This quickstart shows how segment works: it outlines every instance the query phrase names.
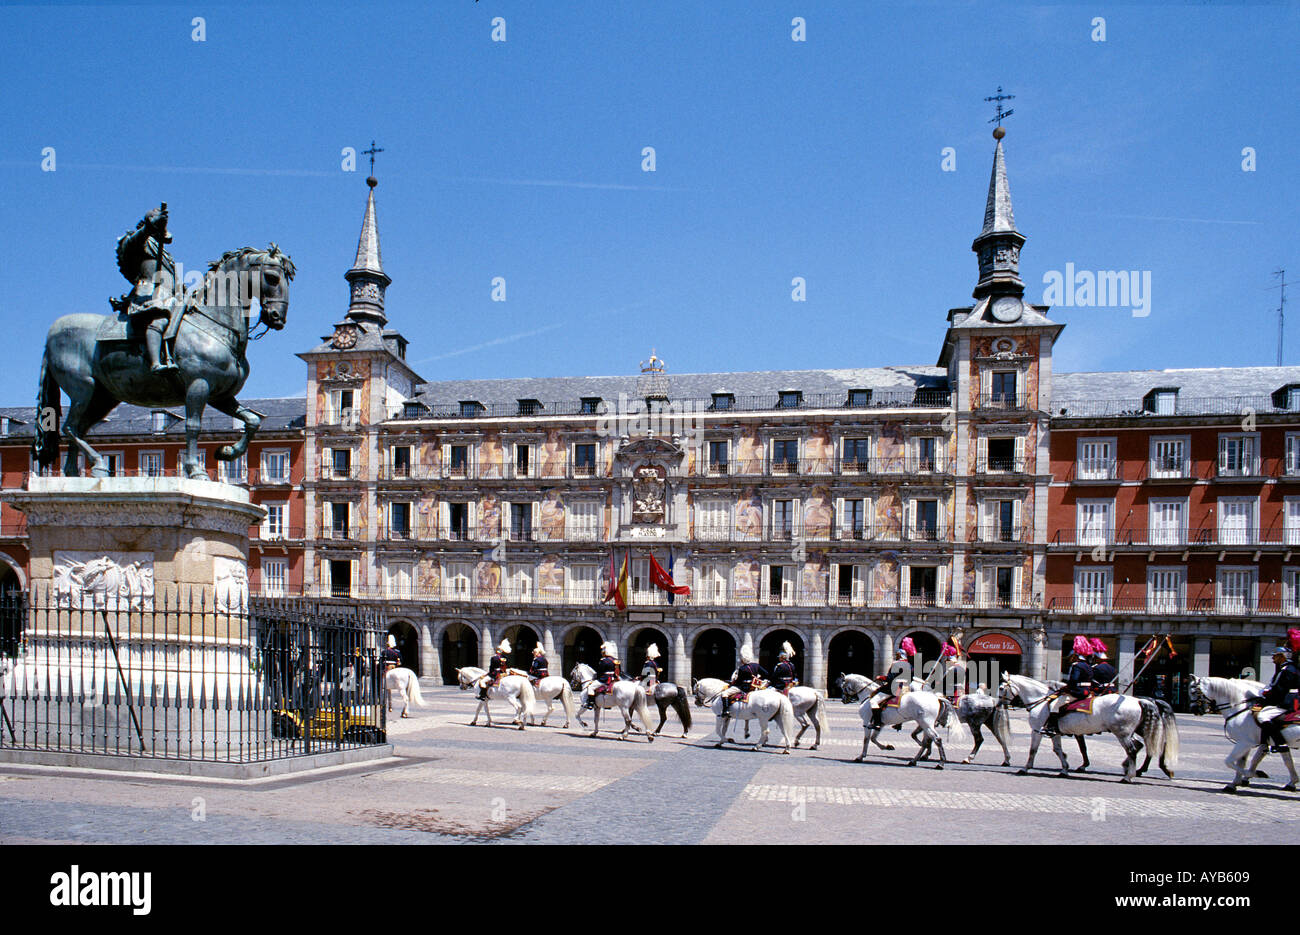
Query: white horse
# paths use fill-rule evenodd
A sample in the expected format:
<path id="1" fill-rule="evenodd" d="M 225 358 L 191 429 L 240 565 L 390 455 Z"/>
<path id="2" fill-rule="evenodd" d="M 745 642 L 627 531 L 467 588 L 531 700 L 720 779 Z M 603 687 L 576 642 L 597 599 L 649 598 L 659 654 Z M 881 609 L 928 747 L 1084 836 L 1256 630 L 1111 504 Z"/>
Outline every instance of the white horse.
<path id="1" fill-rule="evenodd" d="M 633 711 L 640 718 L 649 743 L 654 741 L 651 725 L 647 697 L 644 687 L 638 682 L 630 680 L 618 680 L 613 683 L 610 691 L 597 694 L 595 698 L 593 731 L 590 736 L 595 737 L 599 731 L 599 719 L 602 708 L 618 708 L 623 716 L 625 725 L 619 737 L 626 740 L 629 730 L 641 732 L 641 728 L 633 724 L 632 717 Z M 568 679 L 574 691 L 582 693 L 595 677 L 594 669 L 579 661 L 572 670 Z M 585 728 L 580 709 L 576 714 L 580 724 Z"/>
<path id="2" fill-rule="evenodd" d="M 1137 756 L 1143 744 L 1136 736 L 1147 714 L 1137 698 L 1121 694 L 1093 696 L 1091 713 L 1075 712 L 1062 714 L 1057 721 L 1058 731 L 1052 736 L 1053 748 L 1061 764 L 1061 776 L 1068 776 L 1069 766 L 1061 744 L 1061 737 L 1106 733 L 1113 734 L 1125 751 L 1123 783 L 1132 783 L 1136 772 Z M 1042 729 L 1049 716 L 1053 691 L 1046 683 L 1024 676 L 1003 673 L 1000 696 L 1005 703 L 1027 707 L 1032 734 L 1028 761 L 1017 775 L 1027 775 L 1033 764 L 1043 736 Z M 1164 734 L 1165 749 L 1161 757 L 1171 773 L 1177 764 L 1178 739 L 1176 731 Z"/>
<path id="3" fill-rule="evenodd" d="M 418 677 L 414 671 L 407 668 L 398 666 L 388 670 L 385 676 L 385 693 L 388 712 L 392 710 L 392 691 L 397 690 L 403 702 L 403 706 L 400 717 L 405 718 L 409 717 L 408 711 L 411 705 L 422 707 L 424 703 L 419 687 Z"/>
<path id="4" fill-rule="evenodd" d="M 793 746 L 798 749 L 801 736 L 811 727 L 815 730 L 815 740 L 809 750 L 817 750 L 822 740 L 823 734 L 829 730 L 826 707 L 826 694 L 805 685 L 792 687 L 787 696 L 791 704 L 794 716 L 799 729 L 793 738 Z M 710 699 L 725 689 L 730 683 L 722 679 L 705 678 L 695 682 L 697 701 L 701 695 Z M 745 723 L 745 739 L 748 740 L 750 723 L 747 719 Z"/>
<path id="5" fill-rule="evenodd" d="M 1248 784 L 1250 779 L 1257 776 L 1267 778 L 1266 774 L 1256 768 L 1268 751 L 1268 746 L 1262 743 L 1262 731 L 1253 714 L 1251 697 L 1261 694 L 1266 687 L 1259 681 L 1198 676 L 1192 679 L 1189 688 L 1194 713 L 1199 715 L 1209 711 L 1223 715 L 1225 719 L 1224 733 L 1234 744 L 1224 763 L 1235 771 L 1235 778 L 1223 791 L 1231 792 Z M 1300 745 L 1300 723 L 1284 726 L 1282 734 L 1287 746 L 1281 754 L 1290 774 L 1290 782 L 1283 788 L 1287 791 L 1296 791 L 1299 780 L 1290 749 Z M 1247 766 L 1246 759 L 1253 751 L 1255 755 Z"/>
<path id="6" fill-rule="evenodd" d="M 536 700 L 546 705 L 546 711 L 541 720 L 541 726 L 545 726 L 554 706 L 557 697 L 565 713 L 565 721 L 563 727 L 568 728 L 575 713 L 574 696 L 568 681 L 561 676 L 555 675 L 540 679 L 534 689 Z M 535 714 L 530 717 L 533 724 L 537 723 Z"/>
<path id="7" fill-rule="evenodd" d="M 714 748 L 720 748 L 725 744 L 728 724 L 732 719 L 759 721 L 760 735 L 755 750 L 767 745 L 770 722 L 775 719 L 783 735 L 781 754 L 788 755 L 792 739 L 796 733 L 796 722 L 792 705 L 788 697 L 775 689 L 767 688 L 749 692 L 745 701 L 733 701 L 728 708 L 722 693 L 731 684 L 717 679 L 706 679 L 695 683 L 694 689 L 698 705 L 709 706 L 715 715 L 717 740 Z M 723 688 L 713 691 L 719 684 Z"/>
<path id="8" fill-rule="evenodd" d="M 840 685 L 843 703 L 852 703 L 863 697 L 858 709 L 864 730 L 863 749 L 854 762 L 864 761 L 872 743 L 881 749 L 889 751 L 894 749 L 893 745 L 883 744 L 878 739 L 879 732 L 884 728 L 911 722 L 918 724 L 911 737 L 919 743 L 917 752 L 907 764 L 912 767 L 924 756 L 928 757 L 933 746 L 937 745 L 940 759 L 935 768 L 942 770 L 947 761 L 945 747 L 936 727 L 946 727 L 950 742 L 964 742 L 966 734 L 954 707 L 947 698 L 920 687 L 923 683 L 918 679 L 913 680 L 911 690 L 901 696 L 896 706 L 883 709 L 881 713 L 881 728 L 872 727 L 873 710 L 871 706 L 871 696 L 879 685 L 874 679 L 854 674 L 841 676 Z"/>
<path id="9" fill-rule="evenodd" d="M 506 699 L 515 710 L 515 717 L 512 723 L 518 724 L 518 730 L 524 730 L 526 721 L 531 712 L 536 699 L 533 688 L 528 678 L 520 675 L 507 674 L 495 685 L 488 688 L 485 699 L 480 700 L 473 719 L 469 726 L 475 726 L 480 712 L 486 714 L 486 726 L 492 727 L 491 717 L 488 702 L 497 699 Z M 476 688 L 480 680 L 487 674 L 484 669 L 476 667 L 467 667 L 456 670 L 460 689 L 464 691 Z"/>

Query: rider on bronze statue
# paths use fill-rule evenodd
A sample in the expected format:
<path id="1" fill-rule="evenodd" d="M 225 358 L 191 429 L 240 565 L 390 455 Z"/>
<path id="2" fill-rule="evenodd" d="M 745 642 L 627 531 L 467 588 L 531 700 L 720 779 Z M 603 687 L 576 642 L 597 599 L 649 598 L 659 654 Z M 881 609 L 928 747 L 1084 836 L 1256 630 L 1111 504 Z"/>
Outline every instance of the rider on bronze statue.
<path id="1" fill-rule="evenodd" d="M 130 292 L 109 301 L 115 311 L 125 315 L 129 323 L 129 332 L 133 340 L 144 345 L 151 372 L 177 369 L 168 345 L 175 336 L 173 316 L 183 303 L 177 289 L 175 262 L 165 248 L 173 239 L 168 227 L 167 205 L 164 201 L 159 208 L 151 209 L 138 223 L 135 229 L 124 234 L 118 239 L 116 252 L 119 271 L 133 285 Z"/>

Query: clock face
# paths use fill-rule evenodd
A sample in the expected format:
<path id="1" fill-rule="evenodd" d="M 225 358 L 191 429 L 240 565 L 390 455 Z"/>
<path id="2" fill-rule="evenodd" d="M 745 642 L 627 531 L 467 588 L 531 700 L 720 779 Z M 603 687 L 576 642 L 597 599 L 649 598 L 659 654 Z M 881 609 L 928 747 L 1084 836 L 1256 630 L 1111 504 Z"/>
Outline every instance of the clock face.
<path id="1" fill-rule="evenodd" d="M 355 330 L 351 328 L 338 328 L 335 333 L 333 343 L 336 348 L 345 349 L 353 347 L 356 343 L 357 337 Z"/>
<path id="2" fill-rule="evenodd" d="M 1013 297 L 1003 297 L 996 300 L 991 307 L 991 313 L 995 320 L 1005 323 L 1016 322 L 1021 316 L 1022 304 L 1020 299 Z"/>

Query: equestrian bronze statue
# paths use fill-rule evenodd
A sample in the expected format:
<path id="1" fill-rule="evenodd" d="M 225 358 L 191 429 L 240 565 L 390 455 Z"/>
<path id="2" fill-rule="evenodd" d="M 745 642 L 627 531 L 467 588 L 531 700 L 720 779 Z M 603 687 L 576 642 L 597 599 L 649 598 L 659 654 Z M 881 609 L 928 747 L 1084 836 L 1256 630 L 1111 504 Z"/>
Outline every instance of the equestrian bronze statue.
<path id="1" fill-rule="evenodd" d="M 171 241 L 165 204 L 151 211 L 118 242 L 118 267 L 134 288 L 112 303 L 117 315 L 71 314 L 57 319 L 49 330 L 41 364 L 38 397 L 38 428 L 33 450 L 41 469 L 52 465 L 58 458 L 61 389 L 71 402 L 61 430 L 69 445 L 62 473 L 78 477 L 83 453 L 94 477 L 108 475 L 108 462 L 85 440 L 88 432 L 122 402 L 147 408 L 186 407 L 186 446 L 181 465 L 186 478 L 207 477 L 198 457 L 197 440 L 204 408 L 209 405 L 243 423 L 244 430 L 237 443 L 219 448 L 218 460 L 234 460 L 243 455 L 262 418 L 236 400 L 250 370 L 245 354 L 250 335 L 249 317 L 254 299 L 260 303 L 259 323 L 272 331 L 284 328 L 295 266 L 273 243 L 265 250 L 249 247 L 229 251 L 211 264 L 203 280 L 187 291 L 176 283 L 176 266 L 164 246 Z"/>

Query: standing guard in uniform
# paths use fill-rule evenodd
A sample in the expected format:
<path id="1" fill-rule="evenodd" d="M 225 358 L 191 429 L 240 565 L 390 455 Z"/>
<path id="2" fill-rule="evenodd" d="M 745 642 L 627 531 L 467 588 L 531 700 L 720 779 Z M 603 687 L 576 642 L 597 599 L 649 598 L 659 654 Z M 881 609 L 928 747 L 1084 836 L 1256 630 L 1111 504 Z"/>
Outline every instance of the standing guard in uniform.
<path id="1" fill-rule="evenodd" d="M 1254 717 L 1261 728 L 1261 742 L 1269 745 L 1270 752 L 1282 752 L 1286 746 L 1282 733 L 1286 716 L 1300 711 L 1300 672 L 1285 646 L 1277 646 L 1273 652 L 1274 676 L 1261 696 L 1252 696 Z"/>
<path id="2" fill-rule="evenodd" d="M 533 657 L 530 664 L 529 677 L 534 687 L 538 685 L 541 679 L 549 677 L 549 664 L 544 650 L 541 645 L 536 645 L 532 651 Z"/>
<path id="3" fill-rule="evenodd" d="M 115 311 L 126 314 L 128 322 L 128 333 L 133 340 L 144 345 L 151 372 L 177 370 L 164 337 L 174 338 L 173 319 L 181 305 L 174 260 L 164 247 L 173 240 L 168 227 L 167 207 L 165 201 L 159 208 L 150 210 L 133 229 L 119 238 L 116 251 L 119 270 L 132 286 L 131 292 L 109 301 Z"/>
<path id="4" fill-rule="evenodd" d="M 646 658 L 641 673 L 642 679 L 646 680 L 645 688 L 648 696 L 653 697 L 654 689 L 664 671 L 657 661 L 660 655 L 657 644 L 651 643 L 646 650 Z"/>
<path id="5" fill-rule="evenodd" d="M 1086 659 L 1093 653 L 1092 643 L 1087 637 L 1076 636 L 1073 645 L 1073 650 L 1069 657 L 1071 665 L 1065 684 L 1051 696 L 1049 715 L 1040 733 L 1052 737 L 1057 733 L 1061 710 L 1073 701 L 1081 700 L 1092 694 L 1092 670 Z"/>
<path id="6" fill-rule="evenodd" d="M 1095 695 L 1111 694 L 1118 691 L 1117 681 L 1118 677 L 1118 669 L 1109 662 L 1105 644 L 1100 638 L 1093 638 L 1091 642 L 1093 653 L 1090 660 L 1092 672 L 1092 690 Z"/>
<path id="7" fill-rule="evenodd" d="M 746 646 L 741 649 L 741 665 L 734 673 L 729 686 L 723 693 L 723 717 L 727 716 L 732 703 L 736 701 L 745 702 L 749 692 L 760 689 L 768 679 L 768 673 L 758 664 L 750 647 Z"/>
<path id="8" fill-rule="evenodd" d="M 870 726 L 877 730 L 882 728 L 883 711 L 890 699 L 900 694 L 909 685 L 913 675 L 912 659 L 915 653 L 914 641 L 909 637 L 905 637 L 896 652 L 894 661 L 887 673 L 878 679 L 878 686 L 867 699 L 873 711 Z"/>
<path id="9" fill-rule="evenodd" d="M 385 675 L 392 669 L 400 666 L 402 662 L 402 657 L 400 652 L 397 648 L 396 639 L 394 635 L 390 634 L 387 637 L 387 642 L 386 647 L 381 654 L 380 659 L 381 666 Z"/>
<path id="10" fill-rule="evenodd" d="M 589 710 L 594 708 L 596 704 L 596 695 L 610 691 L 613 685 L 621 676 L 621 666 L 617 656 L 617 648 L 613 642 L 605 642 L 602 646 L 602 656 L 594 668 L 595 674 L 591 683 L 587 686 L 586 693 L 585 709 Z"/>
<path id="11" fill-rule="evenodd" d="M 772 673 L 772 686 L 788 696 L 790 689 L 798 684 L 797 673 L 792 661 L 796 653 L 787 640 L 782 645 L 782 650 L 779 655 L 779 660 Z"/>
<path id="12" fill-rule="evenodd" d="M 480 688 L 479 701 L 486 701 L 488 689 L 498 684 L 503 676 L 509 673 L 509 655 L 512 649 L 507 639 L 503 638 L 489 662 L 488 672 L 480 682 Z"/>

